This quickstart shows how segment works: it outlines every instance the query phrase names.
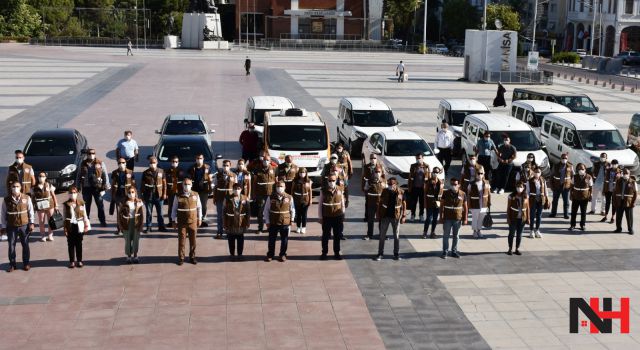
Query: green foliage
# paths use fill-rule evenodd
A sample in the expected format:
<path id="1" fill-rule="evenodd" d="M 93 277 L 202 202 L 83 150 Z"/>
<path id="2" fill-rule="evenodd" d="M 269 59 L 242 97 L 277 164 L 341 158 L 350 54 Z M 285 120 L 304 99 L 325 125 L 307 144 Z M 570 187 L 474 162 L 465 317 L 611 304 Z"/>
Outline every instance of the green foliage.
<path id="1" fill-rule="evenodd" d="M 479 28 L 480 22 L 480 18 L 478 12 L 475 7 L 472 6 L 468 0 L 445 0 L 442 14 L 444 30 L 449 38 L 453 38 L 463 40 L 465 36 L 465 29 L 475 29 Z"/>
<path id="2" fill-rule="evenodd" d="M 40 35 L 42 30 L 42 23 L 41 18 L 34 8 L 26 3 L 25 0 L 3 0 L 0 9 L 0 14 L 3 18 L 0 22 L 0 36 L 20 37 L 23 36 L 31 37 Z"/>
<path id="3" fill-rule="evenodd" d="M 386 0 L 384 6 L 385 15 L 388 17 L 393 19 L 394 26 L 398 34 L 400 34 L 404 39 L 408 39 L 414 19 L 415 10 L 419 7 L 423 0 Z"/>
<path id="4" fill-rule="evenodd" d="M 555 54 L 552 58 L 552 63 L 580 63 L 580 57 L 577 53 L 573 52 L 560 52 Z"/>
<path id="5" fill-rule="evenodd" d="M 521 27 L 520 18 L 519 13 L 513 9 L 510 5 L 495 3 L 487 5 L 487 29 L 497 29 L 495 26 L 495 20 L 500 19 L 502 23 L 502 30 L 508 30 L 519 31 Z"/>

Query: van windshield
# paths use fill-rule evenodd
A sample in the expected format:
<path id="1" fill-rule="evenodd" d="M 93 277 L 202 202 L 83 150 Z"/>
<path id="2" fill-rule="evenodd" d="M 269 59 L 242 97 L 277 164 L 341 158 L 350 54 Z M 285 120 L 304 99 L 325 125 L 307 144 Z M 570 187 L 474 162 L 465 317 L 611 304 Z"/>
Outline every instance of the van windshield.
<path id="1" fill-rule="evenodd" d="M 355 126 L 370 127 L 387 127 L 394 126 L 395 124 L 394 116 L 390 110 L 353 110 L 352 113 L 353 122 Z"/>
<path id="2" fill-rule="evenodd" d="M 254 109 L 252 113 L 253 123 L 256 125 L 262 126 L 264 122 L 264 116 L 265 112 L 271 112 L 280 111 L 280 109 Z"/>
<path id="3" fill-rule="evenodd" d="M 581 113 L 593 113 L 597 112 L 597 110 L 590 98 L 586 96 L 555 96 L 556 102 L 569 108 L 572 112 Z"/>
<path id="4" fill-rule="evenodd" d="M 577 132 L 580 142 L 584 149 L 589 150 L 622 150 L 626 148 L 626 144 L 623 139 L 622 136 L 618 130 L 600 130 L 586 131 L 582 130 Z"/>
<path id="5" fill-rule="evenodd" d="M 268 130 L 268 149 L 275 150 L 301 151 L 320 150 L 326 150 L 328 147 L 327 132 L 325 126 L 315 126 L 284 125 L 280 126 L 270 126 Z"/>
<path id="6" fill-rule="evenodd" d="M 454 126 L 462 126 L 465 119 L 467 115 L 489 113 L 489 111 L 483 111 L 485 110 L 481 111 L 452 111 L 451 114 L 451 124 Z"/>
<path id="7" fill-rule="evenodd" d="M 523 151 L 536 151 L 540 149 L 540 145 L 535 135 L 532 130 L 520 131 L 495 131 L 491 130 L 491 137 L 496 145 L 501 145 L 503 142 L 503 136 L 506 135 L 510 136 L 511 143 L 516 149 L 518 152 Z"/>

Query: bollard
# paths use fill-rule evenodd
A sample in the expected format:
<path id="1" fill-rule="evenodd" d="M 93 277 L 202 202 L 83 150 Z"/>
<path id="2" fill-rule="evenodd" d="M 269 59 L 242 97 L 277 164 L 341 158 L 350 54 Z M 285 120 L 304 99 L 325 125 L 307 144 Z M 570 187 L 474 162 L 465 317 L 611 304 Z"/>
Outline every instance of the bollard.
<path id="1" fill-rule="evenodd" d="M 611 89 L 615 89 L 615 83 L 614 83 L 612 84 L 611 85 Z"/>
<path id="2" fill-rule="evenodd" d="M 622 85 L 620 90 L 623 91 L 625 91 L 625 85 L 624 84 Z"/>
<path id="3" fill-rule="evenodd" d="M 598 85 L 598 81 L 597 78 L 594 82 L 594 85 Z"/>
<path id="4" fill-rule="evenodd" d="M 635 92 L 635 88 L 633 86 L 631 89 L 630 87 L 630 92 L 633 93 Z"/>
<path id="5" fill-rule="evenodd" d="M 572 75 L 570 79 L 573 80 L 574 80 L 575 76 L 576 75 Z"/>
<path id="6" fill-rule="evenodd" d="M 566 75 L 565 73 L 563 78 L 566 79 L 567 79 L 567 73 Z"/>
<path id="7" fill-rule="evenodd" d="M 590 79 L 588 78 L 586 78 L 586 83 L 589 84 L 590 83 Z"/>
<path id="8" fill-rule="evenodd" d="M 582 82 L 582 77 L 578 77 L 578 82 Z"/>
<path id="9" fill-rule="evenodd" d="M 557 73 L 557 78 L 560 78 L 560 73 Z"/>
<path id="10" fill-rule="evenodd" d="M 604 80 L 602 83 L 602 87 L 606 87 L 606 83 L 607 84 Z"/>

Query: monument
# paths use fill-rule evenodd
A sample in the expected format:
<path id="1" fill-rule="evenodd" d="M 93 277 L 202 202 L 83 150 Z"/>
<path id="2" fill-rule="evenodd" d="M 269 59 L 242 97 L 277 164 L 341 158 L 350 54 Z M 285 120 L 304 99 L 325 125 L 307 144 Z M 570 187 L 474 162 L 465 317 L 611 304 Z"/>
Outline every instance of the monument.
<path id="1" fill-rule="evenodd" d="M 464 78 L 471 82 L 477 82 L 483 80 L 485 74 L 515 72 L 516 70 L 517 47 L 518 37 L 517 32 L 506 30 L 475 30 L 467 29 L 465 33 L 465 65 Z"/>
<path id="2" fill-rule="evenodd" d="M 214 0 L 190 0 L 189 12 L 183 14 L 182 31 L 182 48 L 197 49 L 229 49 L 228 42 L 223 40 L 222 35 L 220 17 L 217 11 Z"/>

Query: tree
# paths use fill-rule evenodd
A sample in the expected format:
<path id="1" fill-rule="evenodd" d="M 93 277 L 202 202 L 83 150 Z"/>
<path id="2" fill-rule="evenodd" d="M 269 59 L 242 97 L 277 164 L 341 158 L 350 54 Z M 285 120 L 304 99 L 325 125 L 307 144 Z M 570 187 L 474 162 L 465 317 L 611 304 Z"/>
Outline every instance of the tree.
<path id="1" fill-rule="evenodd" d="M 510 5 L 502 4 L 489 4 L 487 7 L 487 29 L 497 29 L 495 26 L 495 20 L 499 18 L 502 23 L 502 30 L 512 30 L 518 32 L 521 27 L 520 18 L 518 12 L 513 9 Z"/>
<path id="2" fill-rule="evenodd" d="M 73 14 L 74 4 L 74 0 L 27 0 L 27 3 L 30 5 L 42 16 L 44 25 L 43 31 L 46 35 L 53 36 L 60 36 L 62 31 L 69 31 L 68 25 L 74 25 L 73 23 L 69 23 Z"/>
<path id="3" fill-rule="evenodd" d="M 414 20 L 415 11 L 424 0 L 385 0 L 385 15 L 393 19 L 394 27 L 398 35 L 405 40 L 410 39 L 412 25 Z"/>
<path id="4" fill-rule="evenodd" d="M 468 0 L 446 0 L 444 4 L 442 17 L 443 21 L 443 29 L 449 38 L 453 38 L 461 40 L 465 38 L 465 29 L 476 29 L 479 27 L 480 19 L 478 12 L 475 7 L 470 4 Z"/>
<path id="5" fill-rule="evenodd" d="M 42 24 L 41 18 L 34 8 L 29 5 L 23 0 L 5 0 L 0 10 L 0 16 L 5 17 L 0 25 L 0 36 L 28 36 L 26 37 L 38 36 L 41 34 Z"/>

